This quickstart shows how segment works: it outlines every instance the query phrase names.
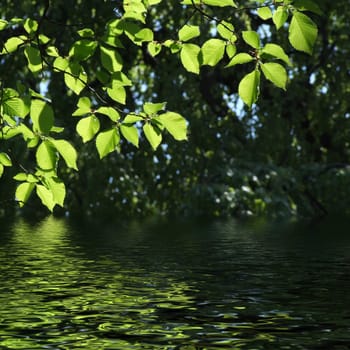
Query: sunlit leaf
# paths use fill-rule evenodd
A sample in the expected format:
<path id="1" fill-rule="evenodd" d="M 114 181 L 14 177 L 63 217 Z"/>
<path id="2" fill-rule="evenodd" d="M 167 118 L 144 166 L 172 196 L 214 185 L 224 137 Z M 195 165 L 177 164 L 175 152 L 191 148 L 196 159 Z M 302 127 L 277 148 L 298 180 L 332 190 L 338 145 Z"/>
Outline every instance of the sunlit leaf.
<path id="1" fill-rule="evenodd" d="M 61 140 L 51 139 L 50 141 L 55 147 L 64 160 L 67 166 L 76 170 L 78 170 L 77 165 L 77 153 L 75 149 L 71 143 L 65 140 Z"/>
<path id="2" fill-rule="evenodd" d="M 200 35 L 200 31 L 199 26 L 190 25 L 186 24 L 179 30 L 178 36 L 180 41 L 184 41 L 184 42 L 196 37 L 197 37 Z"/>
<path id="3" fill-rule="evenodd" d="M 54 121 L 54 116 L 52 108 L 48 103 L 42 100 L 37 99 L 33 99 L 31 103 L 30 109 L 30 113 L 31 119 L 33 123 L 33 130 L 43 133 L 48 133 L 51 129 L 53 125 Z"/>
<path id="4" fill-rule="evenodd" d="M 154 127 L 151 123 L 145 123 L 143 126 L 143 130 L 146 137 L 153 149 L 154 150 L 156 150 L 161 142 L 162 140 L 162 136 L 159 130 Z"/>
<path id="5" fill-rule="evenodd" d="M 316 25 L 309 17 L 304 14 L 300 12 L 294 12 L 290 25 L 289 30 L 289 40 L 291 44 L 296 50 L 303 51 L 311 55 L 313 50 L 313 47 L 317 37 L 318 30 Z"/>
<path id="6" fill-rule="evenodd" d="M 178 141 L 187 140 L 187 123 L 185 119 L 180 114 L 173 112 L 166 112 L 166 113 L 159 115 L 157 118 L 169 133 Z"/>
<path id="7" fill-rule="evenodd" d="M 200 48 L 198 45 L 186 43 L 181 46 L 183 47 L 182 48 L 180 54 L 181 61 L 186 70 L 193 73 L 198 74 L 199 74 L 199 69 L 200 65 L 199 58 Z"/>
<path id="8" fill-rule="evenodd" d="M 139 146 L 139 136 L 137 128 L 132 125 L 125 124 L 121 124 L 120 127 L 121 134 L 122 134 L 125 139 L 137 147 Z"/>
<path id="9" fill-rule="evenodd" d="M 77 124 L 76 128 L 77 132 L 82 138 L 84 143 L 85 143 L 89 141 L 94 138 L 94 137 L 98 132 L 100 128 L 100 123 L 98 119 L 95 115 L 90 115 L 80 120 Z"/>
<path id="10" fill-rule="evenodd" d="M 120 136 L 118 131 L 115 127 L 110 129 L 99 133 L 96 139 L 96 147 L 98 151 L 99 155 L 101 159 L 103 158 L 110 153 L 115 151 L 116 150 L 120 151 L 119 150 Z"/>
<path id="11" fill-rule="evenodd" d="M 44 140 L 38 147 L 36 151 L 36 161 L 38 165 L 41 169 L 46 170 L 56 169 L 57 163 L 58 158 L 56 150 L 49 141 Z"/>
<path id="12" fill-rule="evenodd" d="M 287 77 L 287 73 L 284 67 L 281 65 L 277 63 L 266 63 L 260 65 L 262 71 L 266 79 L 270 80 L 274 85 L 285 90 L 286 89 Z"/>
<path id="13" fill-rule="evenodd" d="M 255 70 L 248 74 L 244 76 L 242 80 L 240 81 L 238 90 L 239 94 L 239 95 L 245 104 L 247 104 L 249 108 L 257 101 L 259 93 L 260 77 L 260 71 L 256 69 Z"/>
<path id="14" fill-rule="evenodd" d="M 202 55 L 202 65 L 205 65 L 214 66 L 223 58 L 225 50 L 226 43 L 222 40 L 213 38 L 206 41 L 203 45 L 201 49 Z"/>
<path id="15" fill-rule="evenodd" d="M 26 203 L 30 196 L 35 186 L 35 184 L 33 183 L 24 182 L 19 185 L 16 190 L 15 195 L 16 200 L 19 202 L 20 207 L 24 207 L 22 206 Z"/>
<path id="16" fill-rule="evenodd" d="M 37 184 L 36 187 L 36 192 L 38 196 L 41 200 L 44 206 L 45 206 L 52 212 L 55 205 L 56 204 L 53 198 L 53 195 L 51 191 L 44 186 L 42 185 Z"/>
<path id="17" fill-rule="evenodd" d="M 11 159 L 7 153 L 1 152 L 0 153 L 0 164 L 4 165 L 2 166 L 8 166 L 6 167 L 12 166 L 12 163 Z"/>

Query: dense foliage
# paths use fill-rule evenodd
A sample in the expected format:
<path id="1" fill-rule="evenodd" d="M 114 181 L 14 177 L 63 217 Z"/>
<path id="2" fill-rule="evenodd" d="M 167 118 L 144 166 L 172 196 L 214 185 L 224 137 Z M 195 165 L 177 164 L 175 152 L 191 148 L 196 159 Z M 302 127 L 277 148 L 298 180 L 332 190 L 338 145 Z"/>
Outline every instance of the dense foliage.
<path id="1" fill-rule="evenodd" d="M 44 204 L 50 211 L 79 212 L 96 215 L 146 216 L 150 214 L 226 216 L 259 214 L 284 215 L 322 215 L 336 208 L 349 208 L 345 189 L 349 180 L 347 164 L 349 155 L 348 75 L 345 2 L 300 0 L 251 1 L 215 0 L 188 0 L 168 2 L 159 0 L 47 1 L 43 4 L 27 1 L 2 1 L 0 25 L 0 128 L 0 193 L 3 212 L 15 210 L 15 200 L 23 210 L 35 211 Z"/>

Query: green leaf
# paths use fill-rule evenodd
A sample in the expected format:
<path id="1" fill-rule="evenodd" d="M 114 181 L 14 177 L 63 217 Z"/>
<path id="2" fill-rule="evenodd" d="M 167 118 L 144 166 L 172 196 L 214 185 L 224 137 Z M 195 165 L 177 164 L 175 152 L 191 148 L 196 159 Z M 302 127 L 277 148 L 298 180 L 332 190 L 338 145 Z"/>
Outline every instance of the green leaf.
<path id="1" fill-rule="evenodd" d="M 87 117 L 80 120 L 77 124 L 76 128 L 77 132 L 82 138 L 84 143 L 88 142 L 89 141 L 94 138 L 94 137 L 98 132 L 100 128 L 100 123 L 98 119 L 95 115 L 91 115 Z"/>
<path id="2" fill-rule="evenodd" d="M 152 41 L 153 42 L 148 43 L 148 47 L 147 47 L 149 54 L 153 57 L 154 57 L 160 53 L 162 48 L 162 45 L 160 43 Z"/>
<path id="3" fill-rule="evenodd" d="M 139 137 L 138 130 L 133 126 L 129 124 L 121 124 L 120 127 L 121 134 L 123 135 L 125 139 L 137 147 L 139 147 Z"/>
<path id="4" fill-rule="evenodd" d="M 319 15 L 322 15 L 323 13 L 318 4 L 311 0 L 294 0 L 293 3 L 293 7 L 297 8 L 300 11 L 309 11 L 315 13 Z"/>
<path id="5" fill-rule="evenodd" d="M 11 53 L 17 50 L 19 46 L 24 44 L 26 39 L 28 38 L 21 36 L 19 37 L 12 37 L 7 40 L 4 45 L 4 47 L 2 51 L 2 55 L 3 54 Z"/>
<path id="6" fill-rule="evenodd" d="M 133 42 L 138 45 L 140 45 L 144 42 L 152 42 L 154 38 L 154 35 L 152 30 L 148 28 L 144 28 L 142 29 L 136 33 L 135 34 Z"/>
<path id="7" fill-rule="evenodd" d="M 42 63 L 40 52 L 37 48 L 31 46 L 27 46 L 24 50 L 24 53 L 27 59 L 28 63 L 28 67 L 31 72 L 35 73 L 41 71 L 43 66 Z"/>
<path id="8" fill-rule="evenodd" d="M 267 7 L 264 7 L 258 8 L 257 12 L 259 17 L 263 19 L 264 20 L 266 20 L 272 18 L 272 12 L 270 8 L 266 6 Z"/>
<path id="9" fill-rule="evenodd" d="M 227 46 L 226 44 L 226 53 L 228 57 L 228 58 L 232 59 L 235 54 L 236 54 L 237 50 L 236 45 L 235 45 L 231 43 L 230 42 Z"/>
<path id="10" fill-rule="evenodd" d="M 200 51 L 201 51 L 199 46 L 194 44 L 184 43 L 182 47 L 180 54 L 181 61 L 185 69 L 190 72 L 197 74 L 199 74 L 199 70 L 200 65 L 199 58 Z"/>
<path id="11" fill-rule="evenodd" d="M 69 52 L 69 56 L 73 58 L 78 61 L 82 61 L 86 60 L 93 55 L 95 51 L 97 46 L 97 42 L 92 40 L 84 39 L 83 40 L 79 40 L 75 42 Z"/>
<path id="12" fill-rule="evenodd" d="M 78 108 L 72 115 L 73 116 L 80 116 L 85 115 L 91 113 L 91 102 L 89 98 L 87 97 L 80 97 L 77 104 Z"/>
<path id="13" fill-rule="evenodd" d="M 256 69 L 255 70 L 248 74 L 244 76 L 242 80 L 240 81 L 238 90 L 239 94 L 239 95 L 245 104 L 247 104 L 249 108 L 257 101 L 259 93 L 260 77 L 260 71 Z"/>
<path id="14" fill-rule="evenodd" d="M 200 35 L 200 31 L 199 26 L 197 26 L 185 24 L 179 31 L 178 36 L 180 41 L 184 41 L 185 42 L 199 36 Z"/>
<path id="15" fill-rule="evenodd" d="M 123 66 L 122 59 L 120 55 L 115 48 L 111 49 L 103 46 L 100 46 L 100 52 L 101 62 L 104 68 L 108 70 L 108 71 L 112 73 L 114 72 L 121 71 L 121 70 Z"/>
<path id="16" fill-rule="evenodd" d="M 160 111 L 165 109 L 166 107 L 166 102 L 157 103 L 153 103 L 147 102 L 143 105 L 143 108 L 144 112 L 148 115 L 152 115 L 156 114 Z"/>
<path id="17" fill-rule="evenodd" d="M 230 23 L 225 21 L 221 21 L 217 26 L 217 30 L 219 34 L 222 38 L 231 41 L 229 42 L 233 42 L 237 39 L 234 33 L 234 26 Z"/>
<path id="18" fill-rule="evenodd" d="M 56 169 L 58 157 L 57 158 L 57 153 L 55 149 L 49 141 L 44 140 L 38 147 L 36 151 L 36 161 L 39 167 L 44 170 L 49 170 Z"/>
<path id="19" fill-rule="evenodd" d="M 247 44 L 256 49 L 259 49 L 260 47 L 260 41 L 258 33 L 254 31 L 243 31 L 242 34 L 243 39 Z"/>
<path id="20" fill-rule="evenodd" d="M 185 119 L 180 114 L 172 112 L 167 112 L 165 113 L 160 115 L 156 118 L 174 138 L 175 139 L 179 141 L 183 140 L 187 140 L 187 123 Z"/>
<path id="21" fill-rule="evenodd" d="M 231 60 L 225 67 L 230 67 L 239 64 L 243 64 L 248 63 L 254 61 L 254 56 L 253 58 L 250 54 L 244 53 L 238 53 L 238 54 L 234 56 Z"/>
<path id="22" fill-rule="evenodd" d="M 120 118 L 120 115 L 117 110 L 112 107 L 110 107 L 102 106 L 96 110 L 96 113 L 99 113 L 105 115 L 110 118 L 113 122 L 117 122 Z"/>
<path id="23" fill-rule="evenodd" d="M 260 65 L 262 71 L 266 79 L 270 80 L 274 85 L 285 90 L 286 89 L 287 77 L 287 73 L 284 67 L 281 65 L 277 63 L 266 63 Z"/>
<path id="24" fill-rule="evenodd" d="M 55 201 L 54 201 L 52 192 L 48 189 L 42 185 L 37 184 L 36 187 L 36 192 L 38 196 L 41 200 L 44 206 L 45 206 L 52 212 L 55 205 Z"/>
<path id="25" fill-rule="evenodd" d="M 30 110 L 30 116 L 33 123 L 33 130 L 42 133 L 46 134 L 50 131 L 53 126 L 54 120 L 54 114 L 52 109 L 50 105 L 48 105 L 45 101 L 37 99 L 33 99 L 31 103 Z"/>
<path id="26" fill-rule="evenodd" d="M 289 58 L 281 46 L 271 43 L 269 43 L 265 45 L 261 52 L 263 54 L 267 54 L 281 60 L 286 63 L 286 64 L 291 65 Z"/>
<path id="27" fill-rule="evenodd" d="M 28 34 L 31 34 L 36 32 L 38 28 L 38 22 L 32 19 L 28 18 L 25 21 L 23 26 L 25 30 Z"/>
<path id="28" fill-rule="evenodd" d="M 153 149 L 154 150 L 156 150 L 162 140 L 162 136 L 158 128 L 156 128 L 150 123 L 145 123 L 143 126 L 143 130 L 146 137 Z"/>
<path id="29" fill-rule="evenodd" d="M 124 119 L 123 122 L 125 124 L 132 124 L 137 122 L 143 120 L 143 118 L 141 116 L 132 114 L 128 114 Z"/>
<path id="30" fill-rule="evenodd" d="M 4 113 L 12 117 L 18 117 L 23 118 L 28 114 L 29 110 L 29 109 L 24 99 L 19 98 L 18 96 L 18 92 L 15 90 L 8 88 L 6 88 L 2 90 L 2 101 L 3 113 Z"/>
<path id="31" fill-rule="evenodd" d="M 17 181 L 26 181 L 27 179 L 27 174 L 22 172 L 17 174 L 12 178 L 15 179 Z"/>
<path id="32" fill-rule="evenodd" d="M 317 26 L 309 17 L 304 14 L 300 12 L 294 12 L 290 25 L 289 30 L 289 40 L 292 46 L 297 50 L 305 52 L 311 55 L 312 53 L 314 44 L 316 40 L 318 31 Z"/>
<path id="33" fill-rule="evenodd" d="M 65 161 L 66 165 L 70 168 L 74 168 L 72 169 L 78 170 L 76 162 L 77 160 L 77 153 L 75 149 L 68 141 L 64 140 L 60 140 L 50 139 L 51 142 Z"/>
<path id="34" fill-rule="evenodd" d="M 65 185 L 62 180 L 56 177 L 51 177 L 47 179 L 46 178 L 46 183 L 48 187 L 48 188 L 51 192 L 52 198 L 55 204 L 57 204 L 63 207 L 66 194 L 66 190 Z"/>
<path id="35" fill-rule="evenodd" d="M 35 186 L 35 184 L 33 183 L 24 182 L 19 185 L 16 190 L 15 195 L 16 200 L 19 202 L 20 207 L 24 207 L 22 206 L 26 203 L 30 196 Z"/>
<path id="36" fill-rule="evenodd" d="M 0 153 L 0 164 L 4 165 L 2 166 L 8 166 L 6 167 L 12 166 L 12 163 L 11 159 L 7 153 L 1 152 Z"/>
<path id="37" fill-rule="evenodd" d="M 202 55 L 203 60 L 202 65 L 205 65 L 214 66 L 223 58 L 225 50 L 226 43 L 222 40 L 213 38 L 206 41 L 203 45 L 201 49 Z"/>
<path id="38" fill-rule="evenodd" d="M 61 71 L 65 71 L 69 65 L 69 61 L 65 58 L 59 56 L 55 59 L 53 64 L 54 70 Z"/>
<path id="39" fill-rule="evenodd" d="M 1 31 L 7 28 L 8 24 L 8 22 L 6 20 L 2 19 L 0 19 L 0 31 Z"/>
<path id="40" fill-rule="evenodd" d="M 275 25 L 277 30 L 279 30 L 286 22 L 288 18 L 288 13 L 287 9 L 283 6 L 279 6 L 273 15 L 273 22 Z"/>
<path id="41" fill-rule="evenodd" d="M 118 130 L 116 128 L 112 128 L 110 129 L 99 133 L 96 139 L 96 147 L 98 151 L 101 160 L 104 157 L 108 154 L 117 150 L 119 151 L 119 147 L 120 137 Z"/>
<path id="42" fill-rule="evenodd" d="M 126 102 L 126 91 L 124 87 L 122 86 L 116 86 L 112 88 L 107 88 L 107 94 L 115 101 L 119 103 L 124 105 Z"/>
<path id="43" fill-rule="evenodd" d="M 203 3 L 210 6 L 214 6 L 223 7 L 228 6 L 237 8 L 237 7 L 236 3 L 232 0 L 203 0 Z"/>
<path id="44" fill-rule="evenodd" d="M 77 31 L 78 35 L 84 38 L 90 38 L 94 37 L 95 34 L 93 30 L 89 28 L 84 28 L 82 29 Z"/>
<path id="45" fill-rule="evenodd" d="M 70 62 L 68 66 L 65 71 L 64 78 L 65 83 L 75 94 L 79 95 L 82 90 L 86 87 L 87 83 L 87 76 L 85 72 L 83 70 L 82 66 L 76 62 Z"/>
<path id="46" fill-rule="evenodd" d="M 0 179 L 2 176 L 4 171 L 4 167 L 1 163 L 0 165 Z"/>

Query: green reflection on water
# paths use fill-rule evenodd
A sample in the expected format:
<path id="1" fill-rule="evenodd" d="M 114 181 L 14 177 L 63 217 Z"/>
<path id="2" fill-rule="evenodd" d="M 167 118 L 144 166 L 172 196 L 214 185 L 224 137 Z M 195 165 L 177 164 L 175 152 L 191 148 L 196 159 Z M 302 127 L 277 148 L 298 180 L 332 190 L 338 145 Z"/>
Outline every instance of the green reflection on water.
<path id="1" fill-rule="evenodd" d="M 317 241 L 317 252 L 309 247 L 316 246 L 312 239 L 302 240 L 294 235 L 287 235 L 279 240 L 275 234 L 252 233 L 236 224 L 216 224 L 207 228 L 161 227 L 157 229 L 137 226 L 125 231 L 77 223 L 75 229 L 65 221 L 50 217 L 34 226 L 24 221 L 16 222 L 10 231 L 0 235 L 0 348 L 9 349 L 207 349 L 309 349 L 313 346 L 345 346 L 349 340 L 350 300 L 345 287 L 349 287 L 347 250 L 350 246 L 345 239 L 338 250 Z"/>

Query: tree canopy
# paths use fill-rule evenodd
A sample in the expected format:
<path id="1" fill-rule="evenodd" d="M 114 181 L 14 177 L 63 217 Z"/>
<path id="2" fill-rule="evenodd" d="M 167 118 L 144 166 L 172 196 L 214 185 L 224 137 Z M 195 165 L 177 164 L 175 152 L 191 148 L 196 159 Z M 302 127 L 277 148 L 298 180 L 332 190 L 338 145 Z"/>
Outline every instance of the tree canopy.
<path id="1" fill-rule="evenodd" d="M 47 1 L 40 3 L 25 1 L 2 1 L 0 25 L 0 193 L 3 213 L 14 210 L 18 206 L 31 212 L 43 205 L 51 211 L 66 212 L 82 212 L 93 215 L 145 216 L 150 214 L 223 216 L 261 214 L 282 215 L 316 215 L 328 213 L 333 207 L 335 191 L 342 191 L 348 182 L 349 132 L 349 114 L 347 109 L 348 77 L 345 1 L 277 0 L 272 1 L 188 0 L 168 2 L 159 0 Z M 336 202 L 349 208 L 346 194 Z"/>

